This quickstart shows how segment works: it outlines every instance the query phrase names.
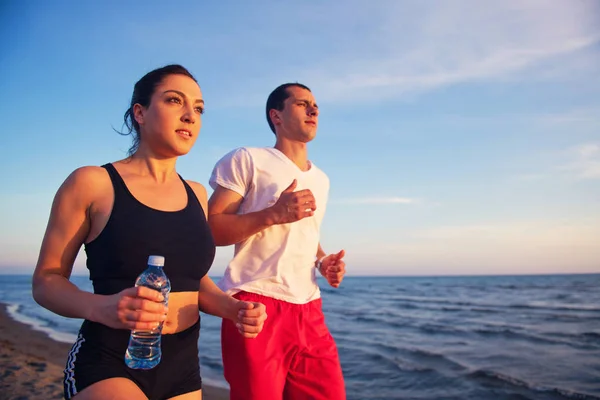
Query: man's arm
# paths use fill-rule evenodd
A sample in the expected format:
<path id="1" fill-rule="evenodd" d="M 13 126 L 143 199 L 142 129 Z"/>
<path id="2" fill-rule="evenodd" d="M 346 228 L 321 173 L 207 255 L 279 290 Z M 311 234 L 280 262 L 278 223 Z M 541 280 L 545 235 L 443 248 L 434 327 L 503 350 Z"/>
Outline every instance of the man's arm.
<path id="1" fill-rule="evenodd" d="M 332 287 L 337 288 L 341 283 L 345 274 L 345 263 L 343 259 L 345 255 L 345 251 L 343 250 L 335 254 L 327 255 L 322 248 L 320 243 L 319 243 L 316 255 L 317 259 L 315 262 L 316 266 L 323 277 L 325 277 L 328 282 Z"/>
<path id="2" fill-rule="evenodd" d="M 320 260 L 327 255 L 323 249 L 322 248 L 321 244 L 319 242 L 317 251 L 316 256 L 317 261 Z"/>
<path id="3" fill-rule="evenodd" d="M 218 185 L 210 198 L 208 204 L 208 220 L 215 242 L 216 246 L 225 246 L 237 243 L 242 241 L 254 234 L 267 228 L 275 223 L 274 218 L 270 209 L 266 209 L 256 212 L 241 215 L 237 214 L 243 198 L 237 193 Z"/>
<path id="4" fill-rule="evenodd" d="M 276 203 L 272 206 L 262 210 L 245 214 L 237 214 L 243 199 L 238 193 L 220 186 L 215 189 L 208 202 L 208 220 L 216 245 L 225 246 L 238 243 L 259 232 L 273 225 L 294 222 L 313 215 L 316 205 L 313 194 L 307 189 L 294 192 L 296 185 L 296 179 L 291 185 L 282 192 Z"/>

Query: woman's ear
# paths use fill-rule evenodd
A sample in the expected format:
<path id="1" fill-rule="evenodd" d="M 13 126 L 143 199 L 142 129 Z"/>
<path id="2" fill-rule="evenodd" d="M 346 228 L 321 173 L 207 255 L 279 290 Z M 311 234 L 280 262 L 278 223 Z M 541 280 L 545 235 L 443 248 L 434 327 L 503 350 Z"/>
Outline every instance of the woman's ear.
<path id="1" fill-rule="evenodd" d="M 145 108 L 139 104 L 137 103 L 133 105 L 132 112 L 134 118 L 137 123 L 141 126 L 144 124 L 144 120 Z"/>

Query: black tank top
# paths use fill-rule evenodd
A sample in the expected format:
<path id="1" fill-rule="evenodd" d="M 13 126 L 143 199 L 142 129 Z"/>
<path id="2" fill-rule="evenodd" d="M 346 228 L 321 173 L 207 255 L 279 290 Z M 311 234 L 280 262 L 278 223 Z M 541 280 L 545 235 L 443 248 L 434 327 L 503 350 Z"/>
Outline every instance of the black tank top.
<path id="1" fill-rule="evenodd" d="M 114 190 L 114 204 L 107 224 L 98 237 L 86 245 L 87 263 L 94 289 L 94 293 L 107 295 L 114 294 L 133 286 L 138 275 L 146 268 L 149 255 L 161 255 L 165 257 L 164 270 L 171 283 L 173 292 L 198 291 L 200 279 L 207 273 L 213 261 L 215 253 L 215 245 L 201 205 L 191 187 L 180 177 L 186 189 L 188 202 L 184 209 L 172 212 L 153 209 L 141 203 L 133 196 L 112 164 L 102 165 L 109 174 Z"/>

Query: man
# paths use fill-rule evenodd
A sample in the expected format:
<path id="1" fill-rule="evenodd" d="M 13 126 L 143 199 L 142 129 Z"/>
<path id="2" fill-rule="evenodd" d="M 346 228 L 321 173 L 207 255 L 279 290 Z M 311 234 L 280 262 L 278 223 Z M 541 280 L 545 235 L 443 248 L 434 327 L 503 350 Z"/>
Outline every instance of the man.
<path id="1" fill-rule="evenodd" d="M 229 153 L 216 164 L 210 179 L 214 192 L 209 201 L 209 221 L 216 244 L 222 246 L 235 244 L 235 254 L 219 284 L 223 290 L 239 299 L 262 302 L 266 306 L 268 317 L 258 338 L 246 340 L 238 333 L 235 325 L 224 320 L 222 327 L 222 347 L 225 379 L 229 382 L 231 400 L 262 400 L 307 399 L 340 400 L 346 398 L 342 373 L 336 345 L 325 324 L 315 272 L 319 271 L 333 288 L 339 286 L 345 273 L 344 250 L 327 256 L 319 244 L 320 227 L 325 211 L 330 183 L 326 175 L 307 159 L 307 144 L 316 137 L 319 111 L 313 95 L 308 87 L 295 82 L 278 86 L 267 99 L 266 114 L 269 125 L 276 136 L 275 148 L 240 148 Z"/>

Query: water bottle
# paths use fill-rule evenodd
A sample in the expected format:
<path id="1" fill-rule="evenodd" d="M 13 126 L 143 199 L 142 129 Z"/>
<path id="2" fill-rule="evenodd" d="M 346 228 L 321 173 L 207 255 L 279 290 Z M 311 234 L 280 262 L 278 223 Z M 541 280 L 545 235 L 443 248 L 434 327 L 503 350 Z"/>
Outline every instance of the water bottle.
<path id="1" fill-rule="evenodd" d="M 159 326 L 155 329 L 151 330 L 132 330 L 131 333 L 129 343 L 125 356 L 125 362 L 128 367 L 134 369 L 150 369 L 158 365 L 161 359 L 161 338 L 163 322 L 160 322 Z M 168 298 L 171 287 L 170 282 L 163 270 L 165 260 L 163 256 L 154 256 L 149 256 L 147 269 L 136 278 L 135 287 L 143 286 L 160 291 L 164 297 L 163 304 L 168 305 Z"/>

